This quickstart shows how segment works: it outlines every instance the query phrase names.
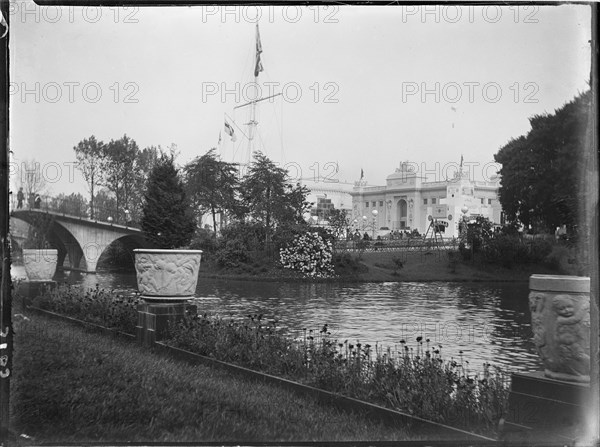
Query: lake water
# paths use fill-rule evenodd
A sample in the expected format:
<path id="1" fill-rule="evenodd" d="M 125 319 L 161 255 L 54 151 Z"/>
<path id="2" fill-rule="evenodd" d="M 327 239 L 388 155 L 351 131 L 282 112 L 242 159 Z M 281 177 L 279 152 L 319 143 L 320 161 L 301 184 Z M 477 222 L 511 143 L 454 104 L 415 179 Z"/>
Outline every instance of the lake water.
<path id="1" fill-rule="evenodd" d="M 464 358 L 473 369 L 479 369 L 482 363 L 487 362 L 514 370 L 541 370 L 541 364 L 532 341 L 527 283 L 483 283 L 423 282 L 342 284 L 326 283 L 291 283 L 248 281 L 228 281 L 200 278 L 196 295 L 199 312 L 238 318 L 251 314 L 262 314 L 265 320 L 278 320 L 278 325 L 300 335 L 304 329 L 318 331 L 325 323 L 334 337 L 343 342 L 381 345 L 400 348 L 400 340 L 405 340 L 409 346 L 416 347 L 416 337 L 421 336 L 435 346 L 441 344 L 444 357 Z M 56 279 L 92 288 L 97 284 L 104 288 L 116 289 L 126 293 L 134 293 L 136 289 L 135 275 L 103 272 L 88 274 L 73 272 L 63 274 Z M 13 276 L 23 276 L 22 268 L 13 267 Z"/>

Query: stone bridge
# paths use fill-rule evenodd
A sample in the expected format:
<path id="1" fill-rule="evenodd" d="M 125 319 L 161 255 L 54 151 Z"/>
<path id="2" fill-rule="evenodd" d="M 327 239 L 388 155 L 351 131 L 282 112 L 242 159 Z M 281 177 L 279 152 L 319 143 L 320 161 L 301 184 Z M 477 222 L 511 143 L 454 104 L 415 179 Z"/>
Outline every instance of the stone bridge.
<path id="1" fill-rule="evenodd" d="M 66 215 L 61 213 L 36 209 L 12 210 L 10 219 L 18 219 L 34 226 L 39 223 L 39 216 L 43 215 L 51 217 L 49 237 L 49 242 L 58 249 L 58 266 L 62 266 L 67 255 L 71 269 L 84 271 L 90 273 L 95 273 L 98 260 L 107 247 L 117 240 L 123 243 L 128 250 L 136 248 L 151 248 L 151 244 L 146 241 L 140 229 L 111 223 L 92 220 L 81 217 Z"/>

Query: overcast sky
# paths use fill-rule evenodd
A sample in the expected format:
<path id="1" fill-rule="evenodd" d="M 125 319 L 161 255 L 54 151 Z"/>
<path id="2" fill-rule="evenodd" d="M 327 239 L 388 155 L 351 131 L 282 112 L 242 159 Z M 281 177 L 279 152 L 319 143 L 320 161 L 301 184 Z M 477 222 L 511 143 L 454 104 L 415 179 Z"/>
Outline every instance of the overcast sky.
<path id="1" fill-rule="evenodd" d="M 239 161 L 247 156 L 247 144 L 240 132 L 246 130 L 249 108 L 233 109 L 253 98 L 256 17 L 258 12 L 264 71 L 257 77 L 263 96 L 281 91 L 282 95 L 258 106 L 259 134 L 256 145 L 274 160 L 290 167 L 292 176 L 314 177 L 318 169 L 323 176 L 349 182 L 358 180 L 362 168 L 369 184 L 385 184 L 385 178 L 403 161 L 413 162 L 430 173 L 429 180 L 443 180 L 444 165 L 464 161 L 480 165 L 473 170 L 479 180 L 494 173 L 486 167 L 501 146 L 529 130 L 529 116 L 553 111 L 587 88 L 589 73 L 590 8 L 583 6 L 520 6 L 308 7 L 197 7 L 127 8 L 37 7 L 31 2 L 11 2 L 11 147 L 15 164 L 32 157 L 44 165 L 53 193 L 86 191 L 78 176 L 70 183 L 67 164 L 74 161 L 73 145 L 92 135 L 106 142 L 128 134 L 140 147 L 177 144 L 180 165 L 216 146 L 222 132 L 221 152 L 225 159 Z M 240 127 L 235 144 L 222 130 L 225 113 Z M 57 166 L 62 166 L 62 177 L 56 182 Z M 340 167 L 335 174 L 332 162 Z"/>

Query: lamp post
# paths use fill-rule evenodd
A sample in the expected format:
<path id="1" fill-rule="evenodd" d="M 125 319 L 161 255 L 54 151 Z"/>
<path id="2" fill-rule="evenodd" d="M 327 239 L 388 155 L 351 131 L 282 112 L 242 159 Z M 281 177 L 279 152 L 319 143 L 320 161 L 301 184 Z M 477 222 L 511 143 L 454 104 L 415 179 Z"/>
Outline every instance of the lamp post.
<path id="1" fill-rule="evenodd" d="M 362 223 L 362 227 L 361 231 L 365 231 L 367 227 L 367 221 L 368 219 L 366 215 L 363 215 L 362 218 L 363 222 Z"/>
<path id="2" fill-rule="evenodd" d="M 128 226 L 130 219 L 130 212 L 127 208 L 124 212 L 125 212 L 125 223 L 126 227 Z"/>
<path id="3" fill-rule="evenodd" d="M 351 222 L 351 226 L 350 230 L 351 232 L 350 239 L 354 240 L 355 238 L 358 227 L 358 221 L 355 217 Z"/>
<path id="4" fill-rule="evenodd" d="M 107 219 L 107 220 L 112 226 L 113 219 L 110 215 Z"/>
<path id="5" fill-rule="evenodd" d="M 470 209 L 465 205 L 461 208 L 462 216 L 462 225 L 460 233 L 461 238 L 465 244 L 466 247 L 467 245 L 467 224 L 468 220 L 467 213 Z"/>
<path id="6" fill-rule="evenodd" d="M 371 213 L 373 217 L 373 222 L 372 237 L 373 241 L 375 239 L 375 235 L 376 221 L 378 213 L 378 212 L 375 208 Z"/>

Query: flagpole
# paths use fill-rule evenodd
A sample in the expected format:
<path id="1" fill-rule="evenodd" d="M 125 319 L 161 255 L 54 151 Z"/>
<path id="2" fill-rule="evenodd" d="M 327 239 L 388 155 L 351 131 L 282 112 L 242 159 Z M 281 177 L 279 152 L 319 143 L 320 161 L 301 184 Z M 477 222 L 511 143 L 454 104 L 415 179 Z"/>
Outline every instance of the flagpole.
<path id="1" fill-rule="evenodd" d="M 249 165 L 252 158 L 254 149 L 254 138 L 257 124 L 256 117 L 256 99 L 251 102 L 251 115 L 249 123 L 248 148 L 248 159 L 247 161 Z M 258 85 L 258 64 L 260 55 L 259 52 L 259 27 L 257 22 L 256 27 L 255 56 L 254 65 L 254 84 Z"/>

